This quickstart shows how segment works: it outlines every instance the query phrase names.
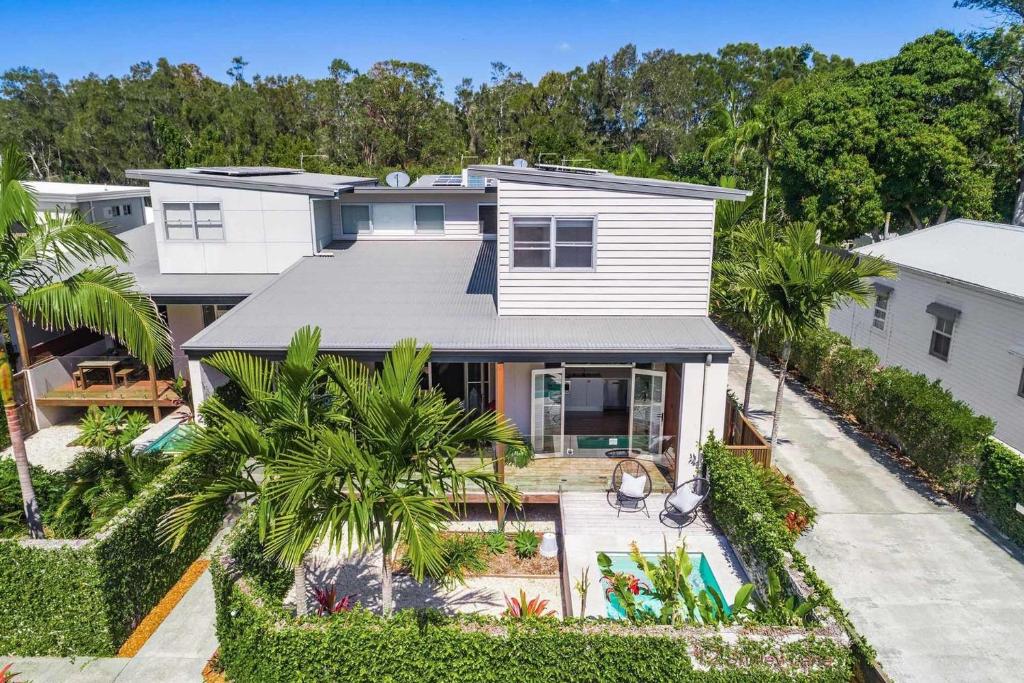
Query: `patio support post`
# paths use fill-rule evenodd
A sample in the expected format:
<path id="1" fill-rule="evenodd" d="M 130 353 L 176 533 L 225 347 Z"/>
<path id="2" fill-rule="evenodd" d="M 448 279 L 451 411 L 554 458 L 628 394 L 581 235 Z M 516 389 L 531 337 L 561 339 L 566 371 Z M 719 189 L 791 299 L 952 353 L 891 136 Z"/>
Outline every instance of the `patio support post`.
<path id="1" fill-rule="evenodd" d="M 503 362 L 497 362 L 495 366 L 495 412 L 504 417 L 505 413 L 505 367 Z M 495 444 L 495 469 L 498 481 L 504 484 L 505 480 L 505 444 Z M 498 520 L 499 526 L 505 522 L 505 504 L 499 499 L 497 503 Z"/>
<path id="2" fill-rule="evenodd" d="M 161 414 L 158 401 L 159 399 L 157 383 L 157 378 L 155 364 L 151 362 L 148 365 L 148 372 L 153 403 L 152 407 L 154 419 L 154 422 L 159 422 L 161 418 Z"/>
<path id="3" fill-rule="evenodd" d="M 21 370 L 27 370 L 31 363 L 31 351 L 26 338 L 24 326 L 24 319 L 18 306 L 12 306 L 11 308 L 15 331 L 21 362 Z"/>

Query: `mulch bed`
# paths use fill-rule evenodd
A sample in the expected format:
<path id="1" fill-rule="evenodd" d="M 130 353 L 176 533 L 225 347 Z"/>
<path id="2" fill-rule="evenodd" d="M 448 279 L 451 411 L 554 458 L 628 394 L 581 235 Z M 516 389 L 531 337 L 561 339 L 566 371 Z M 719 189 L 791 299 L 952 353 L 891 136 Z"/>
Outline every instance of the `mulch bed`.
<path id="1" fill-rule="evenodd" d="M 551 558 L 542 557 L 539 553 L 531 558 L 519 558 L 515 553 L 514 534 L 506 534 L 506 549 L 504 553 L 496 555 L 492 554 L 485 549 L 482 554 L 487 562 L 487 567 L 484 571 L 467 573 L 470 576 L 542 577 L 559 577 L 559 561 L 557 557 Z M 442 537 L 482 536 L 486 535 L 480 532 L 444 532 Z M 396 565 L 401 566 L 401 561 L 404 554 L 404 548 L 400 547 L 397 552 L 397 560 Z M 539 541 L 543 534 L 537 533 Z M 404 570 L 398 569 L 399 574 Z"/>
<path id="2" fill-rule="evenodd" d="M 139 624 L 117 653 L 117 657 L 128 658 L 135 656 L 140 650 L 159 626 L 206 570 L 210 563 L 208 559 L 199 559 L 194 562 L 161 600 Z"/>

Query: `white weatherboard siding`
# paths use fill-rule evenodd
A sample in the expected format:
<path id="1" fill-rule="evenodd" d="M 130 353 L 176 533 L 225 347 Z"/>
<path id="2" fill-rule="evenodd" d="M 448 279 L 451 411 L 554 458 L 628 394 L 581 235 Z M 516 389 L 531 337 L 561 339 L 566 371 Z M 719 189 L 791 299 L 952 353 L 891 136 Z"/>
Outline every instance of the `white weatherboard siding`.
<path id="1" fill-rule="evenodd" d="M 150 188 L 155 218 L 160 267 L 161 273 L 279 273 L 301 257 L 313 254 L 313 228 L 309 196 L 298 194 L 156 182 L 150 182 Z M 167 202 L 218 202 L 221 206 L 224 240 L 168 240 L 164 225 L 163 204 Z"/>
<path id="2" fill-rule="evenodd" d="M 495 194 L 484 194 L 474 193 L 463 196 L 448 194 L 431 194 L 427 192 L 396 192 L 391 195 L 370 193 L 345 193 L 340 200 L 332 201 L 332 221 L 334 240 L 351 239 L 357 236 L 343 234 L 340 208 L 342 204 L 351 205 L 362 205 L 380 203 L 392 203 L 444 205 L 445 225 L 443 237 L 461 239 L 480 239 L 478 204 L 494 204 L 498 201 Z M 424 239 L 437 239 L 443 236 L 438 233 L 431 233 L 416 235 L 410 232 L 395 232 L 384 234 L 360 233 L 357 239 L 407 239 L 411 236 Z"/>
<path id="3" fill-rule="evenodd" d="M 898 281 L 883 281 L 894 289 L 890 299 L 885 331 L 876 330 L 872 325 L 874 307 L 849 306 L 831 313 L 830 324 L 832 329 L 851 338 L 854 346 L 871 348 L 879 357 L 882 365 L 896 365 L 941 381 L 957 398 L 968 403 L 976 412 L 996 419 L 996 436 L 1017 449 L 1024 449 L 1024 399 L 1017 395 L 1024 359 L 1010 351 L 1024 347 L 1024 301 L 948 281 L 940 277 L 901 268 Z M 945 362 L 928 354 L 935 317 L 924 310 L 933 301 L 961 310 L 961 314 L 954 327 L 949 359 Z"/>
<path id="4" fill-rule="evenodd" d="M 624 315 L 707 316 L 714 221 L 714 200 L 534 184 L 502 180 L 499 185 L 498 248 L 498 303 L 500 315 Z M 510 225 L 512 216 L 596 216 L 595 268 L 591 270 L 512 271 L 510 267 Z"/>

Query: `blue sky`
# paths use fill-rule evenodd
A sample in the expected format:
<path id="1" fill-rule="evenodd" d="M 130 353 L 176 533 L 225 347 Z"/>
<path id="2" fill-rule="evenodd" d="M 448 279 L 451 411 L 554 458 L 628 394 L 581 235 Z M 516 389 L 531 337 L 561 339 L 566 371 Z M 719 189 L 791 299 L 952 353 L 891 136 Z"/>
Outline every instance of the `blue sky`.
<path id="1" fill-rule="evenodd" d="M 909 40 L 940 28 L 961 31 L 987 27 L 994 22 L 984 14 L 952 8 L 953 0 L 787 1 L 694 0 L 673 2 L 605 0 L 555 2 L 462 0 L 348 2 L 311 0 L 226 2 L 185 0 L 174 2 L 61 2 L 0 0 L 0 24 L 18 27 L 18 40 L 0 41 L 0 69 L 26 65 L 46 69 L 65 79 L 91 73 L 124 75 L 131 64 L 164 56 L 174 62 L 196 62 L 205 73 L 222 80 L 233 56 L 241 55 L 250 63 L 246 74 L 298 73 L 311 77 L 325 76 L 330 60 L 340 56 L 362 71 L 378 60 L 392 58 L 429 63 L 442 75 L 449 96 L 463 76 L 485 81 L 492 61 L 502 61 L 534 80 L 549 70 L 583 65 L 633 41 L 641 51 L 669 47 L 681 52 L 714 51 L 728 42 L 749 41 L 769 46 L 809 43 L 821 51 L 867 60 L 890 56 Z"/>

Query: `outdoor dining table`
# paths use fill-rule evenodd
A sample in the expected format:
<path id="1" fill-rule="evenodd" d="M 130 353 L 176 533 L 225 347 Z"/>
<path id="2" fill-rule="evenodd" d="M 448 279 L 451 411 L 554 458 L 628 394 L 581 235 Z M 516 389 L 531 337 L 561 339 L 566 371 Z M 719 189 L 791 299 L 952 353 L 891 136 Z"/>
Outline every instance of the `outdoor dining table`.
<path id="1" fill-rule="evenodd" d="M 107 370 L 109 374 L 110 382 L 111 387 L 116 387 L 115 380 L 115 371 L 117 367 L 122 361 L 119 359 L 95 359 L 93 360 L 85 360 L 78 363 L 76 368 L 82 371 L 81 375 L 82 379 L 83 389 L 87 386 L 86 375 L 85 370 Z"/>

